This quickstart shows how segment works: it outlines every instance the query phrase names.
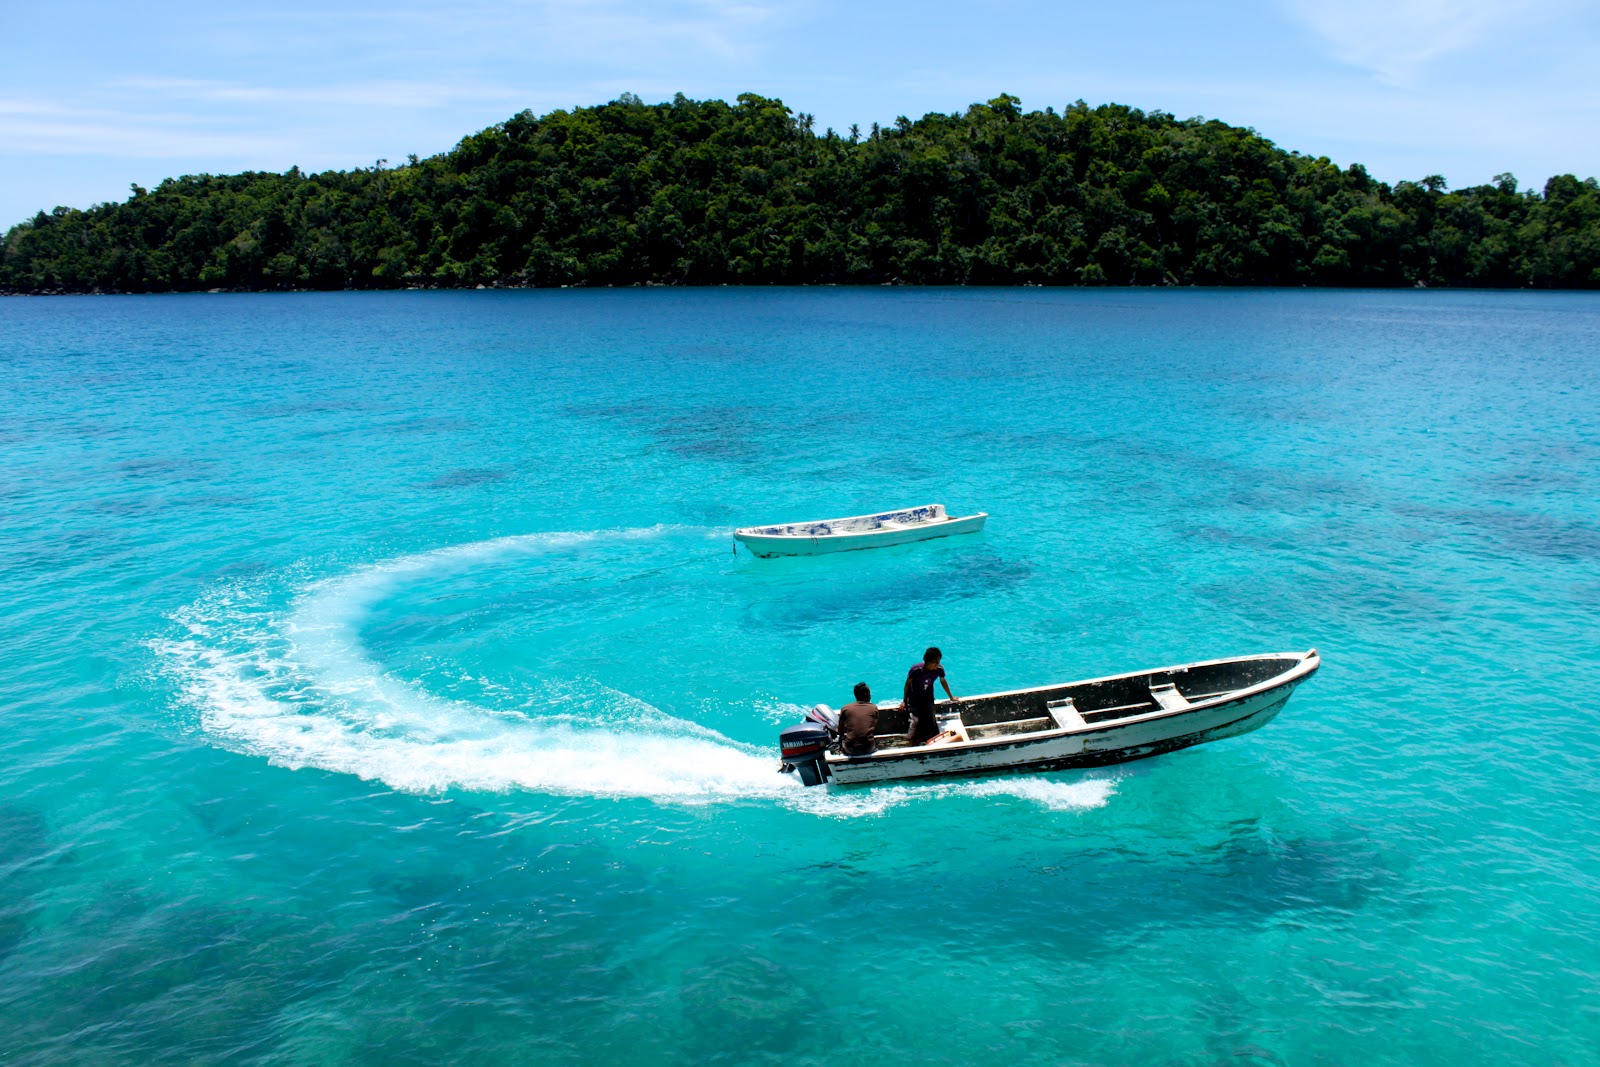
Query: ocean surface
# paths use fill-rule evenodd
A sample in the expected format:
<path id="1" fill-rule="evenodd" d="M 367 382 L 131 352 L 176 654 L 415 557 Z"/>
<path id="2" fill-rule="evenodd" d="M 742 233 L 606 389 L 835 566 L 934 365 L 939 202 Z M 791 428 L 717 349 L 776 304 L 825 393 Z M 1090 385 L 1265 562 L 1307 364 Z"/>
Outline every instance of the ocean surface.
<path id="1" fill-rule="evenodd" d="M 9 1063 L 518 1064 L 1597 1064 L 1600 1044 L 1600 296 L 1577 294 L 1273 291 L 716 289 L 0 299 L 0 1058 Z M 776 771 L 776 733 L 810 703 L 846 703 L 857 680 L 890 698 L 926 644 L 939 644 L 958 696 L 1228 655 L 1318 648 L 1325 666 L 1263 731 L 1114 769 L 866 789 L 805 789 Z M 933 503 L 992 513 L 983 534 L 832 557 L 766 560 L 731 551 L 733 527 Z"/>

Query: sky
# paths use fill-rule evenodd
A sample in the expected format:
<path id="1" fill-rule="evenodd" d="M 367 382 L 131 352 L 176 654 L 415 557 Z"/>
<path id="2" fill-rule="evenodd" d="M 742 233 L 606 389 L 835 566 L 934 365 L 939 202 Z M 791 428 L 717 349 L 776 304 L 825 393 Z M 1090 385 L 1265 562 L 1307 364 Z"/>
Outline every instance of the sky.
<path id="1" fill-rule="evenodd" d="M 1600 175 L 1600 20 L 1597 0 L 1246 0 L 1236 3 L 993 0 L 984 4 L 921 0 L 277 0 L 271 4 L 0 0 L 0 230 L 50 207 L 126 199 L 131 182 L 147 186 L 182 174 L 339 169 L 436 153 L 514 113 L 597 104 L 631 91 L 648 101 L 761 93 L 816 116 L 817 131 L 953 111 L 1009 91 L 1028 109 L 1113 102 L 1249 126 L 1286 149 L 1362 164 L 1386 182 L 1442 174 L 1453 187 L 1485 183 L 1504 171 L 1537 188 L 1552 174 Z"/>

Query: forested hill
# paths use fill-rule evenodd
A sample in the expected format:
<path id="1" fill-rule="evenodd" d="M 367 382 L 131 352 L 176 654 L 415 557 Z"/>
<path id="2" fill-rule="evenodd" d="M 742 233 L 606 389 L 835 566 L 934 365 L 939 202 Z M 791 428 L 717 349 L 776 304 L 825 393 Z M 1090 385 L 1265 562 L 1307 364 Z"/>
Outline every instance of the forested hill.
<path id="1" fill-rule="evenodd" d="M 1593 178 L 1553 177 L 1541 191 L 1520 191 L 1509 174 L 1490 184 L 1451 192 L 1437 176 L 1387 186 L 1360 167 L 1284 151 L 1246 128 L 1115 105 L 1023 112 L 1014 96 L 864 132 L 820 132 L 777 100 L 746 94 L 733 103 L 684 99 L 651 105 L 634 98 L 537 117 L 525 111 L 436 157 L 351 171 L 186 176 L 85 211 L 57 208 L 9 230 L 0 259 L 0 289 L 29 292 L 324 289 L 721 283 L 1138 284 L 1394 286 L 1600 287 L 1600 189 Z"/>

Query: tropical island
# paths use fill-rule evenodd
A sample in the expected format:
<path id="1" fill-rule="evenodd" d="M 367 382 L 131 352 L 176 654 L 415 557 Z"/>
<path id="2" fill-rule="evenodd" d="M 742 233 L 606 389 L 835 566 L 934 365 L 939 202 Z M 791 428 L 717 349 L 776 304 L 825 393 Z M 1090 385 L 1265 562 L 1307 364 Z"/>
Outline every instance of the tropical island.
<path id="1" fill-rule="evenodd" d="M 343 171 L 183 176 L 85 210 L 58 207 L 10 228 L 0 249 L 0 290 L 16 293 L 225 291 L 724 284 L 1191 285 L 1600 288 L 1600 190 L 1594 178 L 1551 177 L 1540 190 L 1521 190 L 1510 173 L 1484 185 L 1451 191 L 1438 175 L 1387 185 L 1362 168 L 1282 149 L 1250 129 L 1114 104 L 1025 111 L 1014 95 L 883 127 L 817 132 L 813 118 L 763 96 L 650 104 L 626 93 L 611 103 L 536 116 L 526 110 L 436 156 Z"/>

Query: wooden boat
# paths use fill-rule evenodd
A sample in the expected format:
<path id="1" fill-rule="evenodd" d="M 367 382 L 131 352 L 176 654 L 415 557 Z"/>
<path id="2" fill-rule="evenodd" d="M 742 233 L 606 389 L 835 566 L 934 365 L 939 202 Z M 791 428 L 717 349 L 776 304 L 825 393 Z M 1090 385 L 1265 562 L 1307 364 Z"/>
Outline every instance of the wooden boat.
<path id="1" fill-rule="evenodd" d="M 1253 731 L 1275 718 L 1296 687 L 1320 667 L 1320 657 L 1314 649 L 1301 653 L 1281 653 L 1212 660 L 1037 688 L 996 693 L 935 704 L 938 725 L 958 739 L 917 746 L 907 744 L 908 713 L 897 705 L 881 706 L 876 753 L 851 757 L 838 752 L 827 725 L 813 721 L 782 731 L 783 766 L 797 770 L 806 786 L 829 781 L 849 785 L 917 778 L 1085 768 L 1130 761 Z"/>
<path id="2" fill-rule="evenodd" d="M 809 555 L 839 551 L 882 547 L 981 530 L 987 517 L 983 512 L 961 517 L 949 517 L 941 503 L 867 515 L 761 527 L 748 527 L 735 530 L 734 538 L 758 556 L 766 558 L 783 555 Z"/>

